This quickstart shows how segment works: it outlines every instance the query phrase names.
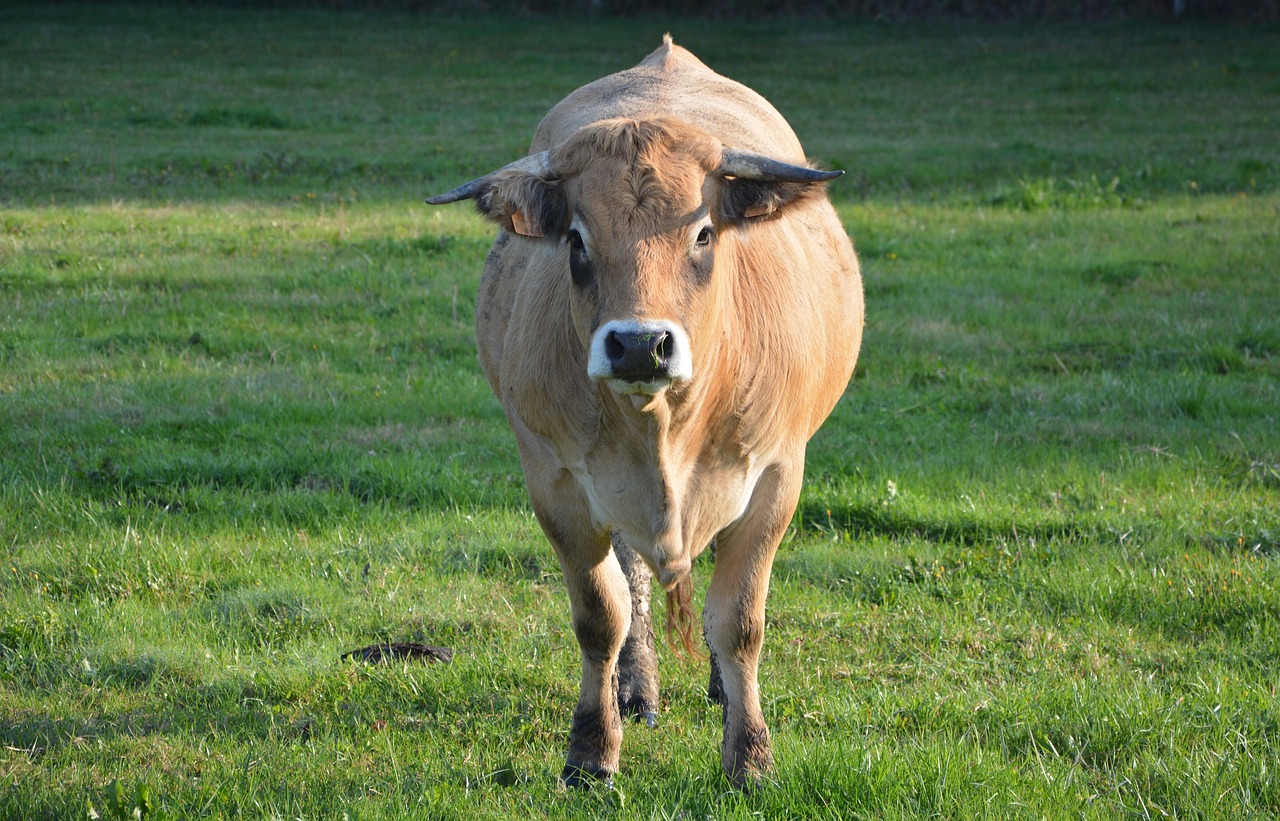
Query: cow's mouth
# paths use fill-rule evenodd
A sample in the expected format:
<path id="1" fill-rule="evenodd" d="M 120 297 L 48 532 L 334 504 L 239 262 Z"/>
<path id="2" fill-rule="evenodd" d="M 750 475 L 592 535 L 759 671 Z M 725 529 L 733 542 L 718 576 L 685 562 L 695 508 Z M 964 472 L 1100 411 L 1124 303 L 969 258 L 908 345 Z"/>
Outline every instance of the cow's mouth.
<path id="1" fill-rule="evenodd" d="M 675 383 L 672 378 L 655 376 L 643 379 L 609 378 L 602 381 L 614 392 L 622 395 L 637 396 L 654 396 L 670 388 Z"/>

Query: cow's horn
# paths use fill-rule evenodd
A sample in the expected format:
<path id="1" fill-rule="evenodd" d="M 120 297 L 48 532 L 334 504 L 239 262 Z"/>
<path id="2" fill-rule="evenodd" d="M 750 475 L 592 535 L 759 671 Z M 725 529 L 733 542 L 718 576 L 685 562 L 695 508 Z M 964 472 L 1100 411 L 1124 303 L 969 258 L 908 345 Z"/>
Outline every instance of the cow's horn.
<path id="1" fill-rule="evenodd" d="M 844 171 L 825 171 L 779 161 L 763 155 L 736 149 L 725 148 L 723 152 L 720 165 L 717 173 L 722 176 L 728 176 L 764 182 L 816 183 L 829 181 L 843 175 Z"/>
<path id="2" fill-rule="evenodd" d="M 524 171 L 548 180 L 551 176 L 549 151 L 544 151 L 539 153 L 524 157 L 486 175 L 459 186 L 446 193 L 434 196 L 425 200 L 426 204 L 441 205 L 474 198 L 480 194 L 488 185 L 491 179 L 504 172 L 514 170 Z"/>

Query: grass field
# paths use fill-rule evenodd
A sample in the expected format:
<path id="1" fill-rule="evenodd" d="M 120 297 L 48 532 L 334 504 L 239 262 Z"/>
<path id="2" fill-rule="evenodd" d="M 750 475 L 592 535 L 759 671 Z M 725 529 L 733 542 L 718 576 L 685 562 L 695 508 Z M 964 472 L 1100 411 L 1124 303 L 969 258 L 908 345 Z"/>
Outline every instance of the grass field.
<path id="1" fill-rule="evenodd" d="M 1263 818 L 1280 816 L 1280 30 L 1186 26 L 1015 27 L 514 20 L 60 4 L 0 8 L 0 743 L 0 818 L 218 818 Z M 637 62 L 669 30 L 714 67 L 773 98 L 817 160 L 850 171 L 831 191 L 864 262 L 870 323 L 855 382 L 811 447 L 807 489 L 775 569 L 762 679 L 779 762 L 776 786 L 743 796 L 719 773 L 720 714 L 704 701 L 705 662 L 664 653 L 660 727 L 628 727 L 616 790 L 566 793 L 556 785 L 580 668 L 558 567 L 526 505 L 512 438 L 474 360 L 473 297 L 491 233 L 466 207 L 428 209 L 420 199 L 521 155 L 542 112 L 578 84 Z M 341 663 L 342 652 L 390 638 L 452 647 L 452 665 Z"/>

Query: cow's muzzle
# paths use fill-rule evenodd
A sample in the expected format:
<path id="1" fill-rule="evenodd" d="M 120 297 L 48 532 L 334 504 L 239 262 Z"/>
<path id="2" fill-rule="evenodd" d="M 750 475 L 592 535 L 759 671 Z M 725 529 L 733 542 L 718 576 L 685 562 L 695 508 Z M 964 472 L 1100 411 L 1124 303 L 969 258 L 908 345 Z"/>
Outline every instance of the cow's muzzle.
<path id="1" fill-rule="evenodd" d="M 643 320 L 616 320 L 603 324 L 593 335 L 587 373 L 593 380 L 605 382 L 616 392 L 626 394 L 655 394 L 678 382 L 688 380 L 692 374 L 691 352 L 688 338 L 683 329 L 671 322 Z"/>

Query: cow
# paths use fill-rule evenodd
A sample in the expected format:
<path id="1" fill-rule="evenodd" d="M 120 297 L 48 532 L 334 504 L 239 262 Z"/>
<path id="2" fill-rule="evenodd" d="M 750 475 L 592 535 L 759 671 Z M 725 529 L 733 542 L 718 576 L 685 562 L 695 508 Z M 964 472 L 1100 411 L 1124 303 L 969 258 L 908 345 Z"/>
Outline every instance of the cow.
<path id="1" fill-rule="evenodd" d="M 583 673 L 561 781 L 571 787 L 610 781 L 618 770 L 623 714 L 653 724 L 659 707 L 656 658 L 649 602 L 652 577 L 667 591 L 667 624 L 691 647 L 690 573 L 695 557 L 713 545 L 714 565 L 703 608 L 703 637 L 710 649 L 710 696 L 723 704 L 722 768 L 732 783 L 745 788 L 765 778 L 773 766 L 769 732 L 760 707 L 758 671 L 772 561 L 798 504 L 807 443 L 841 398 L 855 366 L 863 329 L 863 293 L 857 256 L 826 194 L 826 183 L 843 173 L 812 167 L 788 123 L 761 95 L 712 71 L 666 35 L 661 46 L 636 66 L 583 86 L 554 106 L 537 127 L 527 156 L 427 201 L 434 206 L 468 199 L 500 229 L 484 266 L 475 307 L 480 364 L 514 432 L 531 506 L 563 569 Z"/>

